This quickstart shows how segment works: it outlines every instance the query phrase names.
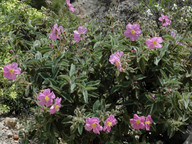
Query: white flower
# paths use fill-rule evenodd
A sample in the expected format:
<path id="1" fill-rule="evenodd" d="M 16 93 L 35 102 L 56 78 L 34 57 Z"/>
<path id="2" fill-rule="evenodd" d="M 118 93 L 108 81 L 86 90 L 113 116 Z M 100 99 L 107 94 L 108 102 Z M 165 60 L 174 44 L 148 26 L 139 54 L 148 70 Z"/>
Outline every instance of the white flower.
<path id="1" fill-rule="evenodd" d="M 172 9 L 173 10 L 177 10 L 177 6 L 174 2 Z"/>
<path id="2" fill-rule="evenodd" d="M 146 12 L 147 17 L 148 16 L 152 16 L 154 14 L 152 14 L 150 9 L 149 8 Z"/>

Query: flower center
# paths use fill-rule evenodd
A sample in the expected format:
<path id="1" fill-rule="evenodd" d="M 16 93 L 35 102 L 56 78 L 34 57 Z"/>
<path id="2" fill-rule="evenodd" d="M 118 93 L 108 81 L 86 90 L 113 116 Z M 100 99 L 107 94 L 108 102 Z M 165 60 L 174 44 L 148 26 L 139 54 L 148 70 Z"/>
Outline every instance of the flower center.
<path id="1" fill-rule="evenodd" d="M 107 124 L 110 128 L 112 126 L 112 122 L 108 121 Z"/>
<path id="2" fill-rule="evenodd" d="M 150 125 L 150 121 L 146 121 L 146 124 L 149 125 Z"/>
<path id="3" fill-rule="evenodd" d="M 156 45 L 157 43 L 157 41 L 153 41 L 153 44 Z"/>
<path id="4" fill-rule="evenodd" d="M 57 111 L 59 109 L 59 105 L 55 104 L 54 106 Z"/>
<path id="5" fill-rule="evenodd" d="M 96 128 L 97 124 L 94 123 L 92 124 L 91 125 L 93 129 Z"/>
<path id="6" fill-rule="evenodd" d="M 58 34 L 58 30 L 56 28 L 55 32 L 56 36 Z"/>
<path id="7" fill-rule="evenodd" d="M 80 33 L 80 37 L 82 38 L 83 37 L 83 33 Z"/>
<path id="8" fill-rule="evenodd" d="M 11 74 L 15 72 L 13 71 L 15 70 L 11 69 L 9 71 Z"/>
<path id="9" fill-rule="evenodd" d="M 131 34 L 135 34 L 135 30 L 131 30 Z"/>
<path id="10" fill-rule="evenodd" d="M 115 64 L 118 68 L 119 65 L 119 62 L 115 62 Z"/>
<path id="11" fill-rule="evenodd" d="M 163 19 L 163 23 L 167 22 L 166 21 L 166 19 Z"/>
<path id="12" fill-rule="evenodd" d="M 45 96 L 45 100 L 46 102 L 49 101 L 50 98 L 47 96 Z"/>
<path id="13" fill-rule="evenodd" d="M 140 120 L 138 119 L 137 118 L 136 124 L 140 124 Z"/>

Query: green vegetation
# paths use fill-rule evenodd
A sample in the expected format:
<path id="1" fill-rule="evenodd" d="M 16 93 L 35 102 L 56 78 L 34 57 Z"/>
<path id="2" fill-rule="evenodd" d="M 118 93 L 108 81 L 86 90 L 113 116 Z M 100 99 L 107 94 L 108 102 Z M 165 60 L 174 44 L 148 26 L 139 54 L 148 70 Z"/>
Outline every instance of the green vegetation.
<path id="1" fill-rule="evenodd" d="M 124 142 L 139 143 L 163 143 L 180 142 L 179 137 L 181 134 L 186 132 L 186 126 L 191 123 L 192 107 L 192 93 L 191 89 L 192 83 L 192 60 L 191 56 L 192 50 L 192 30 L 192 11 L 190 6 L 185 6 L 172 10 L 173 4 L 168 9 L 165 1 L 160 1 L 159 6 L 152 4 L 152 0 L 147 2 L 141 2 L 140 18 L 134 24 L 139 24 L 142 32 L 136 41 L 132 41 L 124 36 L 126 26 L 112 17 L 101 24 L 93 21 L 83 23 L 79 18 L 69 11 L 66 4 L 61 8 L 62 12 L 55 13 L 48 8 L 43 8 L 37 10 L 25 3 L 14 0 L 0 2 L 0 35 L 1 39 L 0 46 L 0 73 L 0 112 L 10 112 L 21 113 L 30 109 L 33 113 L 34 118 L 30 122 L 26 123 L 25 131 L 20 132 L 20 143 L 27 144 L 33 141 L 50 144 L 61 143 L 83 143 L 87 144 L 92 143 L 115 143 L 119 144 Z M 103 132 L 99 135 L 85 130 L 86 117 L 98 117 L 102 124 L 110 114 L 113 114 L 117 120 L 117 124 L 111 128 L 110 133 Z M 60 111 L 50 115 L 49 109 L 42 110 L 42 106 L 38 103 L 37 96 L 42 90 L 50 88 L 57 97 L 62 98 Z M 144 129 L 137 130 L 133 129 L 130 120 L 135 113 L 141 116 L 151 115 L 153 121 L 149 132 Z M 3 77 L 3 66 L 11 63 L 16 61 L 23 72 L 13 81 Z M 114 65 L 109 62 L 109 57 L 117 51 L 122 51 L 123 55 L 121 58 L 122 72 Z M 86 37 L 78 43 L 74 42 L 73 31 L 78 29 L 79 25 L 87 28 Z M 154 37 L 163 37 L 162 48 L 149 49 L 146 43 L 146 39 L 150 39 Z M 59 40 L 51 40 L 49 36 L 55 23 L 64 28 Z M 167 15 L 171 21 L 171 26 L 162 26 L 162 24 L 158 19 L 162 14 Z M 171 32 L 174 32 L 175 36 L 171 36 Z M 150 96 L 155 93 L 155 98 Z M 135 47 L 137 51 L 133 51 Z"/>

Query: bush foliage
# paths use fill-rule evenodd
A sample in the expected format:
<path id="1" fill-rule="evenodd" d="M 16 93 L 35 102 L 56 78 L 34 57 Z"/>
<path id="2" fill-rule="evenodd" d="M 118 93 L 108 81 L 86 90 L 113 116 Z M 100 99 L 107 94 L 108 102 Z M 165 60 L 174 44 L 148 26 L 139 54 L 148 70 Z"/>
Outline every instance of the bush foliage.
<path id="1" fill-rule="evenodd" d="M 84 23 L 74 16 L 67 8 L 64 14 L 58 15 L 46 9 L 37 10 L 32 8 L 24 3 L 13 0 L 0 3 L 1 17 L 1 41 L 0 45 L 4 48 L 0 50 L 1 54 L 2 66 L 11 62 L 16 61 L 22 69 L 22 74 L 13 82 L 8 80 L 1 75 L 2 90 L 6 94 L 0 94 L 5 103 L 6 95 L 12 95 L 5 90 L 14 86 L 14 90 L 21 100 L 25 97 L 29 102 L 33 104 L 34 119 L 27 123 L 26 132 L 20 133 L 21 143 L 29 143 L 33 141 L 40 143 L 48 143 L 52 144 L 59 143 L 121 143 L 125 142 L 140 143 L 170 142 L 171 138 L 176 140 L 180 134 L 186 132 L 186 126 L 191 123 L 192 105 L 191 79 L 192 77 L 191 68 L 192 60 L 191 56 L 192 50 L 191 36 L 192 22 L 191 17 L 187 17 L 184 12 L 180 13 L 183 18 L 173 15 L 179 10 L 172 11 L 164 8 L 163 2 L 161 2 L 161 10 L 156 9 L 157 7 L 145 2 L 142 4 L 151 9 L 152 15 L 148 18 L 144 8 L 141 14 L 141 18 L 134 22 L 140 25 L 142 32 L 136 41 L 132 41 L 124 36 L 126 25 L 118 21 L 113 17 L 108 18 L 101 24 L 92 21 Z M 117 124 L 112 129 L 110 133 L 103 132 L 99 135 L 84 129 L 86 117 L 98 117 L 103 124 L 110 114 L 113 114 L 117 120 Z M 42 109 L 37 100 L 37 95 L 43 90 L 48 88 L 54 92 L 56 96 L 62 98 L 60 111 L 51 115 L 48 109 Z M 135 113 L 141 116 L 151 115 L 153 120 L 150 131 L 133 129 L 129 121 Z M 123 51 L 123 55 L 121 59 L 122 72 L 109 62 L 110 55 L 117 51 Z M 86 37 L 77 44 L 73 38 L 73 31 L 82 25 L 87 28 Z M 162 48 L 149 49 L 146 44 L 146 39 L 150 39 L 155 36 L 163 38 Z M 50 40 L 49 36 L 55 23 L 64 27 L 60 40 Z M 171 26 L 163 27 L 158 19 L 161 13 L 167 14 L 172 21 Z M 171 36 L 171 32 L 175 32 L 175 37 Z M 8 50 L 12 50 L 15 52 L 10 54 Z M 19 108 L 25 106 L 24 102 Z M 150 96 L 155 93 L 155 98 Z M 8 5 L 8 10 L 4 7 Z"/>

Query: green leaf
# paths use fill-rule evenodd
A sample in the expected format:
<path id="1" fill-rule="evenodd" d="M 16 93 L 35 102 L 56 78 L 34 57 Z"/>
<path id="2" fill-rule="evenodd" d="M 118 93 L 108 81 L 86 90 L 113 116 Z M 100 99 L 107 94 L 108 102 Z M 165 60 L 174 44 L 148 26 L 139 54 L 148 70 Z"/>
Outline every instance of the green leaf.
<path id="1" fill-rule="evenodd" d="M 139 75 L 137 75 L 134 79 L 134 81 L 141 80 L 147 77 L 141 74 Z"/>
<path id="2" fill-rule="evenodd" d="M 176 80 L 171 80 L 166 83 L 167 84 L 182 84 L 182 83 Z"/>
<path id="3" fill-rule="evenodd" d="M 94 81 L 90 81 L 85 84 L 88 86 L 94 86 L 99 85 L 100 81 L 101 80 L 98 80 Z"/>
<path id="4" fill-rule="evenodd" d="M 146 65 L 146 61 L 144 57 L 141 57 L 139 61 L 139 67 L 142 73 L 144 74 L 145 73 Z"/>
<path id="5" fill-rule="evenodd" d="M 35 59 L 41 60 L 42 58 L 42 54 L 38 51 L 35 55 Z"/>
<path id="6" fill-rule="evenodd" d="M 38 73 L 44 80 L 50 77 L 51 76 L 46 73 L 42 72 L 41 72 L 39 73 Z"/>
<path id="7" fill-rule="evenodd" d="M 33 47 L 40 47 L 41 45 L 40 41 L 38 40 L 37 40 L 33 43 Z"/>
<path id="8" fill-rule="evenodd" d="M 82 134 L 84 125 L 81 123 L 80 122 L 78 129 L 79 134 L 81 135 Z"/>
<path id="9" fill-rule="evenodd" d="M 50 87 L 52 88 L 59 93 L 61 93 L 60 88 L 51 84 Z"/>
<path id="10" fill-rule="evenodd" d="M 94 92 L 89 92 L 88 95 L 92 97 L 96 97 L 95 98 L 99 97 L 99 94 L 98 94 Z"/>
<path id="11" fill-rule="evenodd" d="M 84 102 L 87 103 L 88 103 L 88 92 L 85 90 L 83 90 Z"/>
<path id="12" fill-rule="evenodd" d="M 91 90 L 96 90 L 98 88 L 94 87 L 87 87 L 84 89 L 88 91 Z"/>
<path id="13" fill-rule="evenodd" d="M 85 90 L 85 86 L 80 83 L 76 83 L 76 85 L 77 85 L 83 89 L 84 90 Z"/>
<path id="14" fill-rule="evenodd" d="M 96 112 L 98 109 L 100 105 L 100 103 L 98 99 L 93 105 L 93 112 Z"/>
<path id="15" fill-rule="evenodd" d="M 121 86 L 119 85 L 115 85 L 111 90 L 111 94 L 115 93 L 116 92 L 120 89 Z"/>
<path id="16" fill-rule="evenodd" d="M 160 50 L 160 57 L 162 58 L 165 54 L 168 49 L 169 43 L 168 42 L 164 44 L 164 45 Z"/>
<path id="17" fill-rule="evenodd" d="M 160 71 L 166 81 L 168 80 L 168 77 L 165 72 L 161 69 L 160 70 Z"/>
<path id="18" fill-rule="evenodd" d="M 185 109 L 187 109 L 189 104 L 189 99 L 185 99 L 184 101 L 184 105 Z"/>
<path id="19" fill-rule="evenodd" d="M 73 64 L 71 64 L 70 73 L 69 71 L 69 76 L 72 77 L 76 72 L 75 65 Z"/>
<path id="20" fill-rule="evenodd" d="M 72 103 L 73 101 L 71 97 L 69 96 L 71 95 L 66 94 L 68 93 L 63 92 L 62 91 L 61 96 L 69 102 Z"/>
<path id="21" fill-rule="evenodd" d="M 51 48 L 47 47 L 43 47 L 45 48 L 38 49 L 41 53 L 45 53 L 51 51 Z"/>
<path id="22" fill-rule="evenodd" d="M 155 59 L 154 64 L 157 65 L 158 65 L 159 61 L 160 63 L 161 58 L 158 56 L 159 57 L 155 57 Z"/>
<path id="23" fill-rule="evenodd" d="M 172 41 L 175 41 L 175 37 L 174 39 L 173 37 L 169 35 L 167 35 L 163 36 L 164 39 L 168 39 Z"/>
<path id="24" fill-rule="evenodd" d="M 67 75 L 59 75 L 58 78 L 62 78 L 66 80 L 68 82 L 70 82 L 70 77 Z"/>
<path id="25" fill-rule="evenodd" d="M 74 83 L 70 83 L 70 92 L 73 93 L 76 86 L 76 84 Z"/>

